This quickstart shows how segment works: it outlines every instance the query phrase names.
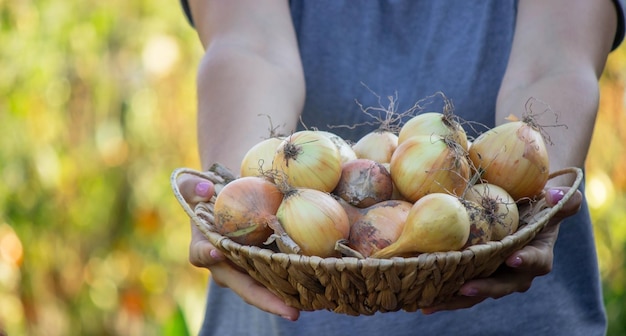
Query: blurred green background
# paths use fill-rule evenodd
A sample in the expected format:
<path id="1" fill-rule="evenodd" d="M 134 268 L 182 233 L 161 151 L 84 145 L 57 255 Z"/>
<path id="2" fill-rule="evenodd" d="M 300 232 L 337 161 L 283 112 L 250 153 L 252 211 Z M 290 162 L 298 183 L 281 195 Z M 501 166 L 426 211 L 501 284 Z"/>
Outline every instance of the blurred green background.
<path id="1" fill-rule="evenodd" d="M 202 52 L 194 31 L 187 25 L 177 0 L 114 0 L 100 1 L 0 0 L 0 329 L 11 335 L 175 335 L 196 334 L 201 322 L 208 272 L 192 267 L 187 261 L 189 226 L 186 216 L 174 198 L 169 185 L 170 172 L 179 166 L 198 168 L 195 143 L 195 66 Z M 607 309 L 610 320 L 609 335 L 626 335 L 625 259 L 626 243 L 626 110 L 624 106 L 626 77 L 626 45 L 612 54 L 602 81 L 602 105 L 587 169 L 587 195 L 592 208 Z"/>

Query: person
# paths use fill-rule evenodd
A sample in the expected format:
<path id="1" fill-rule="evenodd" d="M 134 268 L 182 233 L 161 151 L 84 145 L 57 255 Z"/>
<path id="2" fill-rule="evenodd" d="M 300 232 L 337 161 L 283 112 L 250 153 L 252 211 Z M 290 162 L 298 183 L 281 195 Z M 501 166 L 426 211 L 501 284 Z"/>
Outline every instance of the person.
<path id="1" fill-rule="evenodd" d="M 183 0 L 183 6 L 205 50 L 197 72 L 198 141 L 202 170 L 217 161 L 237 172 L 244 152 L 269 134 L 263 116 L 268 116 L 284 135 L 306 126 L 330 130 L 353 142 L 372 128 L 328 128 L 334 125 L 357 125 L 369 120 L 360 107 L 385 105 L 390 95 L 398 109 L 441 91 L 454 103 L 454 113 L 461 118 L 491 127 L 504 122 L 510 113 L 521 117 L 530 98 L 536 99 L 557 113 L 561 127 L 545 128 L 553 145 L 549 146 L 550 170 L 573 166 L 583 168 L 599 103 L 598 81 L 609 53 L 620 44 L 624 33 L 623 5 L 617 1 L 555 0 L 426 1 L 412 0 L 349 1 L 345 0 L 288 1 L 281 0 L 231 0 L 227 1 Z M 416 312 L 396 312 L 354 317 L 327 311 L 302 312 L 290 307 L 231 264 L 193 226 L 188 259 L 195 266 L 209 268 L 211 276 L 202 335 L 502 335 L 603 335 L 606 331 L 606 319 L 589 213 L 581 188 L 558 216 L 527 246 L 512 254 L 494 275 L 466 282 L 452 301 Z M 209 198 L 215 189 L 209 182 L 186 174 L 178 182 L 190 205 Z M 549 205 L 559 201 L 571 180 L 551 180 L 545 195 Z"/>

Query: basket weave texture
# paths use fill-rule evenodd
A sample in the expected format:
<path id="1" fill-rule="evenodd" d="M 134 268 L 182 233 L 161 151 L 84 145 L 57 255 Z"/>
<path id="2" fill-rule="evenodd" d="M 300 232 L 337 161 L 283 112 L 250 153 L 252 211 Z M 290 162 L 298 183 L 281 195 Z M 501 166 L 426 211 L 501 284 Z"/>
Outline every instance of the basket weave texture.
<path id="1" fill-rule="evenodd" d="M 209 203 L 199 203 L 194 210 L 186 203 L 179 190 L 176 181 L 181 174 L 192 174 L 211 180 L 216 186 L 216 192 L 235 177 L 230 172 L 213 167 L 207 173 L 185 168 L 176 169 L 171 176 L 171 184 L 176 198 L 194 223 L 213 245 L 235 264 L 289 305 L 304 311 L 326 310 L 349 315 L 372 315 L 378 312 L 389 312 L 403 310 L 411 312 L 449 300 L 465 282 L 471 279 L 486 277 L 495 272 L 508 256 L 528 244 L 574 193 L 582 181 L 583 175 L 581 168 L 568 168 L 552 173 L 550 178 L 566 174 L 576 174 L 575 179 L 569 191 L 557 205 L 548 208 L 542 198 L 520 207 L 520 223 L 517 231 L 501 240 L 471 246 L 461 251 L 426 253 L 407 258 L 376 259 L 372 258 L 358 259 L 353 257 L 329 258 L 282 253 L 266 248 L 242 245 L 212 230 L 214 196 Z"/>

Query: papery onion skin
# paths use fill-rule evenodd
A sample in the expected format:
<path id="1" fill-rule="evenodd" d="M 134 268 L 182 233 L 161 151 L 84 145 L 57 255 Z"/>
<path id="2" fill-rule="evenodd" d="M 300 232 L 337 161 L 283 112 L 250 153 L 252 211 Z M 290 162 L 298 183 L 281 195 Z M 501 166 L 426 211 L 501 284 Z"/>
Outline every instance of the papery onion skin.
<path id="1" fill-rule="evenodd" d="M 444 252 L 458 250 L 464 247 L 469 237 L 470 227 L 470 221 L 467 211 L 458 197 L 443 193 L 433 193 L 423 197 L 414 204 L 409 212 L 400 237 L 394 243 L 372 255 L 373 258 L 385 258 L 411 256 L 421 253 Z"/>
<path id="2" fill-rule="evenodd" d="M 470 230 L 468 239 L 464 247 L 485 243 L 492 240 L 492 226 L 485 209 L 478 203 L 471 201 L 463 200 L 462 202 L 466 209 L 470 220 Z"/>
<path id="3" fill-rule="evenodd" d="M 283 140 L 276 137 L 272 137 L 261 141 L 250 148 L 243 158 L 240 169 L 240 177 L 253 176 L 264 176 L 264 174 L 272 169 L 272 163 L 276 150 Z"/>
<path id="4" fill-rule="evenodd" d="M 315 189 L 297 188 L 287 192 L 277 212 L 277 217 L 286 232 L 299 246 L 302 254 L 310 256 L 329 257 L 340 255 L 334 248 L 337 241 L 348 238 L 350 227 L 348 216 L 342 206 L 329 194 Z"/>
<path id="5" fill-rule="evenodd" d="M 511 121 L 495 127 L 482 134 L 474 140 L 469 150 L 469 156 L 475 167 L 483 171 L 482 178 L 488 182 L 504 188 L 516 201 L 525 198 L 533 198 L 541 193 L 549 177 L 549 160 L 546 145 L 541 132 L 532 125 L 524 121 Z"/>
<path id="6" fill-rule="evenodd" d="M 384 165 L 375 161 L 367 159 L 356 159 L 342 164 L 342 175 L 333 193 L 337 195 L 349 203 L 360 208 L 365 208 L 373 205 L 376 203 L 391 199 L 393 192 L 393 182 L 390 174 Z"/>
<path id="7" fill-rule="evenodd" d="M 469 188 L 464 197 L 466 200 L 474 202 L 480 205 L 485 213 L 485 216 L 490 226 L 491 236 L 491 240 L 500 240 L 509 235 L 517 231 L 519 223 L 519 209 L 512 196 L 502 188 L 496 185 L 488 183 L 476 184 Z"/>
<path id="8" fill-rule="evenodd" d="M 352 147 L 358 158 L 368 159 L 376 161 L 380 163 L 389 163 L 394 152 L 398 145 L 398 136 L 392 132 L 385 130 L 375 130 L 365 135 L 356 142 Z"/>
<path id="9" fill-rule="evenodd" d="M 357 221 L 351 224 L 349 239 L 349 246 L 360 253 L 364 257 L 368 257 L 372 254 L 388 246 L 397 240 L 400 235 L 409 212 L 412 206 L 410 202 L 395 200 L 388 200 L 376 204 L 362 210 L 362 214 Z"/>
<path id="10" fill-rule="evenodd" d="M 464 150 L 468 151 L 468 139 L 465 131 L 459 123 L 455 120 L 453 114 L 445 114 L 437 112 L 425 112 L 417 115 L 408 120 L 401 128 L 398 135 L 398 144 L 402 143 L 409 138 L 415 136 L 433 136 L 448 137 L 462 146 Z"/>
<path id="11" fill-rule="evenodd" d="M 466 189 L 470 175 L 471 169 L 467 158 L 461 146 L 452 141 L 434 136 L 414 136 L 399 145 L 391 159 L 390 169 L 394 184 L 400 193 L 410 202 L 415 202 L 427 194 L 439 192 L 452 193 L 458 196 Z"/>
<path id="12" fill-rule="evenodd" d="M 336 146 L 338 148 L 342 164 L 358 158 L 356 154 L 349 143 L 338 135 L 334 133 L 327 131 L 318 131 L 317 132 L 322 134 L 329 138 Z"/>
<path id="13" fill-rule="evenodd" d="M 277 220 L 275 215 L 283 199 L 283 194 L 277 186 L 261 177 L 251 177 L 238 178 L 225 185 L 217 195 L 214 206 L 215 231 L 240 244 L 261 246 L 273 232 L 269 225 L 273 221 Z"/>
<path id="14" fill-rule="evenodd" d="M 294 133 L 288 137 L 279 145 L 273 160 L 273 168 L 279 175 L 283 175 L 287 184 L 294 188 L 309 188 L 327 192 L 331 192 L 336 186 L 341 176 L 341 157 L 335 144 L 327 137 L 315 131 L 304 130 Z"/>

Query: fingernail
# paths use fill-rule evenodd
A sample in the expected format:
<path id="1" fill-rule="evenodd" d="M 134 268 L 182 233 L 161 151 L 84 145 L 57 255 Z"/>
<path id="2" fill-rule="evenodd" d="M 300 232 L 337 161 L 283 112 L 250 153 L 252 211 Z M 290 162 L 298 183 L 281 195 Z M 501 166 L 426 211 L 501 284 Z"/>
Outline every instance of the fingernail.
<path id="1" fill-rule="evenodd" d="M 467 296 L 476 296 L 478 294 L 478 290 L 475 288 L 466 288 L 461 291 L 461 293 L 462 295 Z"/>
<path id="2" fill-rule="evenodd" d="M 285 315 L 281 315 L 281 317 L 285 319 L 290 321 L 294 321 L 294 320 L 291 316 Z"/>
<path id="3" fill-rule="evenodd" d="M 516 268 L 520 266 L 521 266 L 522 262 L 523 262 L 522 258 L 518 256 L 519 257 L 515 257 L 509 265 L 511 267 Z"/>
<path id="4" fill-rule="evenodd" d="M 552 204 L 555 204 L 562 200 L 565 194 L 565 192 L 563 190 L 559 189 L 549 189 L 548 192 L 548 202 Z"/>
<path id="5" fill-rule="evenodd" d="M 209 255 L 210 255 L 212 259 L 217 260 L 221 260 L 223 259 L 223 255 L 218 251 L 214 249 L 212 250 L 210 250 Z"/>
<path id="6" fill-rule="evenodd" d="M 203 197 L 207 197 L 210 196 L 208 193 L 211 186 L 211 184 L 207 182 L 200 182 L 196 185 L 195 190 L 196 195 Z"/>

